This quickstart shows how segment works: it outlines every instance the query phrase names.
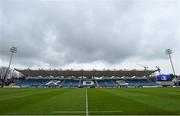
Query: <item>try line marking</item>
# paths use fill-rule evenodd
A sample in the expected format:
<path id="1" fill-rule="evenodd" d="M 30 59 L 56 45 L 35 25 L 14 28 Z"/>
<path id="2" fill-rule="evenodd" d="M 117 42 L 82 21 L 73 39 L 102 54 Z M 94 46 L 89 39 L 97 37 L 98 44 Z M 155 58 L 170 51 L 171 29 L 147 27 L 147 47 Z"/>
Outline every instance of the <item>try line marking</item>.
<path id="1" fill-rule="evenodd" d="M 86 116 L 88 116 L 89 115 L 88 110 L 88 98 L 87 91 L 87 87 L 86 89 Z"/>

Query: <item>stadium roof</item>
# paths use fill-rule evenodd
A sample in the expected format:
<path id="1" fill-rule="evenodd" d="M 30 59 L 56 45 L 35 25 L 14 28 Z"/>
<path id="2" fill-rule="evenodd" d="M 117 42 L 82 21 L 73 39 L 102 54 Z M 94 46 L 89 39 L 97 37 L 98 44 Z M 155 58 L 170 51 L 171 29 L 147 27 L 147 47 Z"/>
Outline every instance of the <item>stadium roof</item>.
<path id="1" fill-rule="evenodd" d="M 55 70 L 57 69 L 51 70 L 45 70 L 41 69 L 37 70 L 25 69 L 24 70 L 14 69 L 19 72 L 21 72 L 25 77 L 30 76 L 34 77 L 41 76 L 43 77 L 52 76 L 56 77 L 61 76 L 67 77 L 72 76 L 79 77 L 83 76 L 88 77 L 100 77 L 105 76 L 109 77 L 116 76 L 121 77 L 125 76 L 128 77 L 132 77 L 134 76 L 139 77 L 148 76 L 156 72 L 158 70 Z"/>

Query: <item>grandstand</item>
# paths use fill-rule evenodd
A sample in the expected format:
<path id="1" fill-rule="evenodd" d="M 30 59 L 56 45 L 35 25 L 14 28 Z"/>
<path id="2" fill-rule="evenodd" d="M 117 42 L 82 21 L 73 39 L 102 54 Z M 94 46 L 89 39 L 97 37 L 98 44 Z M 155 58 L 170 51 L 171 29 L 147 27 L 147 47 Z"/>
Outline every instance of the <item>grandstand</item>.
<path id="1" fill-rule="evenodd" d="M 27 69 L 23 70 L 15 69 L 15 70 L 20 72 L 26 78 L 16 83 L 13 83 L 12 86 L 23 87 L 37 87 L 50 88 L 55 87 L 55 88 L 59 87 L 66 88 L 81 88 L 86 87 L 93 88 L 97 87 L 98 88 L 109 88 L 130 87 L 137 87 L 152 86 L 156 86 L 157 84 L 149 79 L 149 77 L 153 76 L 154 74 L 157 70 L 102 70 L 90 70 L 92 71 L 84 70 L 40 70 L 42 69 L 36 70 Z"/>

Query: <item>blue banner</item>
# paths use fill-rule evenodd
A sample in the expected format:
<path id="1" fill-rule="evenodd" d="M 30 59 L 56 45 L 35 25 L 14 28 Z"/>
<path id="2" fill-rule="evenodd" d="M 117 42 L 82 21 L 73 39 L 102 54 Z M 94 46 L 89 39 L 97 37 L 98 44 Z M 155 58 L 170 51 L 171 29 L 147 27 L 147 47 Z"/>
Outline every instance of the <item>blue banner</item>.
<path id="1" fill-rule="evenodd" d="M 171 81 L 171 77 L 168 73 L 167 75 L 157 75 L 157 81 Z"/>

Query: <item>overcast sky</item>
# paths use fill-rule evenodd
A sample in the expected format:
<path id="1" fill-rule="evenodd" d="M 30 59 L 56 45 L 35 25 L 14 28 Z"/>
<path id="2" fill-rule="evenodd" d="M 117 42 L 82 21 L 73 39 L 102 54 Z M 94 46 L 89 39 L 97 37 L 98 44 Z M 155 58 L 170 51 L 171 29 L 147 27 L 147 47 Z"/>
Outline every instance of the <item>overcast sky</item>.
<path id="1" fill-rule="evenodd" d="M 14 56 L 12 67 L 19 68 L 40 68 L 89 69 L 125 69 L 144 69 L 139 64 L 147 66 L 151 69 L 155 69 L 155 65 L 160 67 L 164 73 L 172 73 L 168 57 L 165 53 L 165 48 L 171 48 L 173 51 L 172 57 L 175 67 L 177 73 L 180 74 L 180 2 L 177 0 L 0 0 L 0 66 L 7 66 L 8 64 L 10 54 L 8 49 L 12 46 L 18 47 L 18 51 Z"/>

